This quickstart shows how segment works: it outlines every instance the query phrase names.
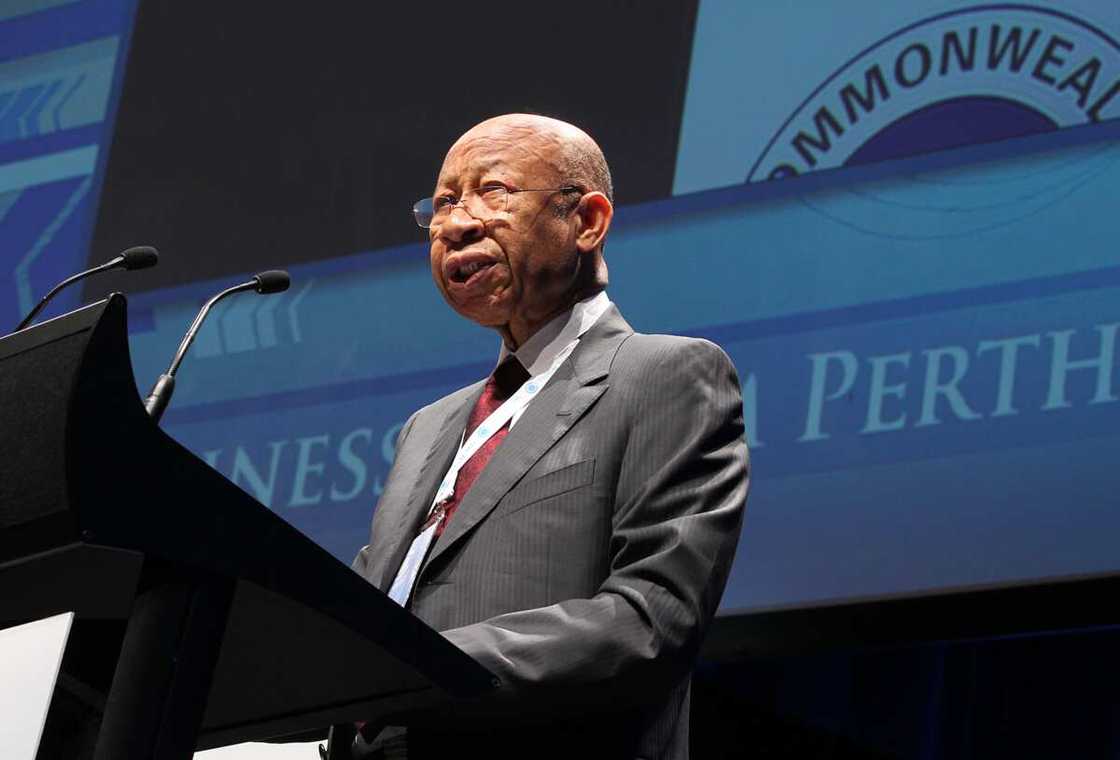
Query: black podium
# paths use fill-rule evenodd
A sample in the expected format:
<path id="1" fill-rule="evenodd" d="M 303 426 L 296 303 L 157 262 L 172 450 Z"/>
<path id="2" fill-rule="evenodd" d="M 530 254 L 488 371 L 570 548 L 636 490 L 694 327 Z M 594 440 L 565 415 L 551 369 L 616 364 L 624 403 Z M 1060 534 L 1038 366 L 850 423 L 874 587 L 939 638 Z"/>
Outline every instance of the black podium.
<path id="1" fill-rule="evenodd" d="M 455 699 L 479 695 L 493 686 L 490 673 L 162 432 L 144 411 L 133 378 L 128 348 L 125 297 L 115 294 L 108 299 L 0 340 L 0 628 L 72 610 L 76 618 L 57 687 L 87 706 L 94 720 L 82 747 L 97 759 L 189 758 L 194 750 L 291 734 L 354 721 L 438 708 Z M 75 731 L 51 706 L 46 732 Z"/>

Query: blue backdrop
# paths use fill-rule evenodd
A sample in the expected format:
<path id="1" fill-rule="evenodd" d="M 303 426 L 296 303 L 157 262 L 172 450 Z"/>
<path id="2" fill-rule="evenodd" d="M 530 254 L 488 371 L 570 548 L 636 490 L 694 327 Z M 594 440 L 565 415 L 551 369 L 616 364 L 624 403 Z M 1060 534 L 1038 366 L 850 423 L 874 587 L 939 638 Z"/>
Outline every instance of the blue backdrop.
<path id="1" fill-rule="evenodd" d="M 755 476 L 740 550 L 723 606 L 726 613 L 1120 570 L 1112 539 L 1120 525 L 1113 451 L 1120 414 L 1117 345 L 1120 272 L 1112 217 L 1120 182 L 1120 94 L 1120 18 L 1104 1 L 1025 5 L 930 2 L 772 5 L 703 0 L 698 12 L 672 198 L 621 208 L 607 250 L 614 299 L 637 330 L 707 336 L 729 351 L 742 376 Z M 392 459 L 395 433 L 413 409 L 488 373 L 498 353 L 497 336 L 457 319 L 430 283 L 424 242 L 293 266 L 294 286 L 282 297 L 231 299 L 213 314 L 183 368 L 166 430 L 347 563 L 365 540 L 371 512 Z M 0 19 L 0 216 L 5 243 L 0 308 L 12 323 L 55 280 L 82 265 L 128 30 L 128 2 L 28 2 L 26 12 Z M 201 299 L 227 282 L 196 282 L 131 298 L 132 349 L 142 390 L 162 371 Z M 60 37 L 57 19 L 81 14 L 83 33 Z"/>

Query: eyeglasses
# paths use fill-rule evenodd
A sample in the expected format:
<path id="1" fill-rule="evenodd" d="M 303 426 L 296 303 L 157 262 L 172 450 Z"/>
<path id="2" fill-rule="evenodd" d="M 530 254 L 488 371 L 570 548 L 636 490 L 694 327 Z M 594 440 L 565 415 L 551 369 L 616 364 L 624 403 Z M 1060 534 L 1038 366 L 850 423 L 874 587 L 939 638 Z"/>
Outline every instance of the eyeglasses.
<path id="1" fill-rule="evenodd" d="M 485 220 L 507 210 L 509 196 L 516 193 L 535 192 L 561 193 L 582 192 L 580 188 L 570 185 L 557 188 L 538 188 L 512 189 L 502 185 L 492 184 L 466 191 L 459 199 L 452 195 L 444 195 L 423 198 L 415 203 L 412 210 L 416 223 L 422 228 L 428 228 L 443 223 L 456 207 L 461 207 L 469 214 L 479 220 Z"/>

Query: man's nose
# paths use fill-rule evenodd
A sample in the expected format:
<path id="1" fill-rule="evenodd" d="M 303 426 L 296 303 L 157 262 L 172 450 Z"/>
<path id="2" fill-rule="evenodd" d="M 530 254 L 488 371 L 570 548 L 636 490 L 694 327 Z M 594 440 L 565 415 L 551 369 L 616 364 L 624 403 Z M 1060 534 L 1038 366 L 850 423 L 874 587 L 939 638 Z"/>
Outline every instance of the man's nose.
<path id="1" fill-rule="evenodd" d="M 446 219 L 441 224 L 439 230 L 439 236 L 455 242 L 470 241 L 481 237 L 484 230 L 484 225 L 482 221 L 471 214 L 467 209 L 460 205 L 452 208 Z"/>

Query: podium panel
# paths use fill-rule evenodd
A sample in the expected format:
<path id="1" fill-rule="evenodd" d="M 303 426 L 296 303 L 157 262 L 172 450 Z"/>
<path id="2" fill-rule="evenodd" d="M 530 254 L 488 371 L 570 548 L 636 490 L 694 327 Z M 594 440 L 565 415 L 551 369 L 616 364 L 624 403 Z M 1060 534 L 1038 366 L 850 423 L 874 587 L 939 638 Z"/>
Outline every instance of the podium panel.
<path id="1" fill-rule="evenodd" d="M 70 755 L 105 760 L 134 759 L 187 760 L 194 751 L 441 706 L 454 698 L 478 696 L 493 687 L 489 672 L 164 433 L 143 409 L 128 354 L 125 297 L 115 294 L 103 301 L 0 339 L 0 543 L 0 627 L 18 625 L 58 613 L 73 612 L 74 632 L 62 663 L 61 687 L 82 720 L 94 716 L 76 740 L 71 716 L 47 717 L 47 733 Z"/>
<path id="2" fill-rule="evenodd" d="M 318 748 L 323 743 L 319 742 L 303 742 L 287 744 L 273 744 L 252 742 L 196 752 L 193 760 L 314 760 L 319 757 Z"/>
<path id="3" fill-rule="evenodd" d="M 4 747 L 4 756 L 13 760 L 34 760 L 37 754 L 52 697 L 74 616 L 70 611 L 47 618 L 0 630 L 0 715 L 4 716 L 0 724 L 0 747 Z"/>

